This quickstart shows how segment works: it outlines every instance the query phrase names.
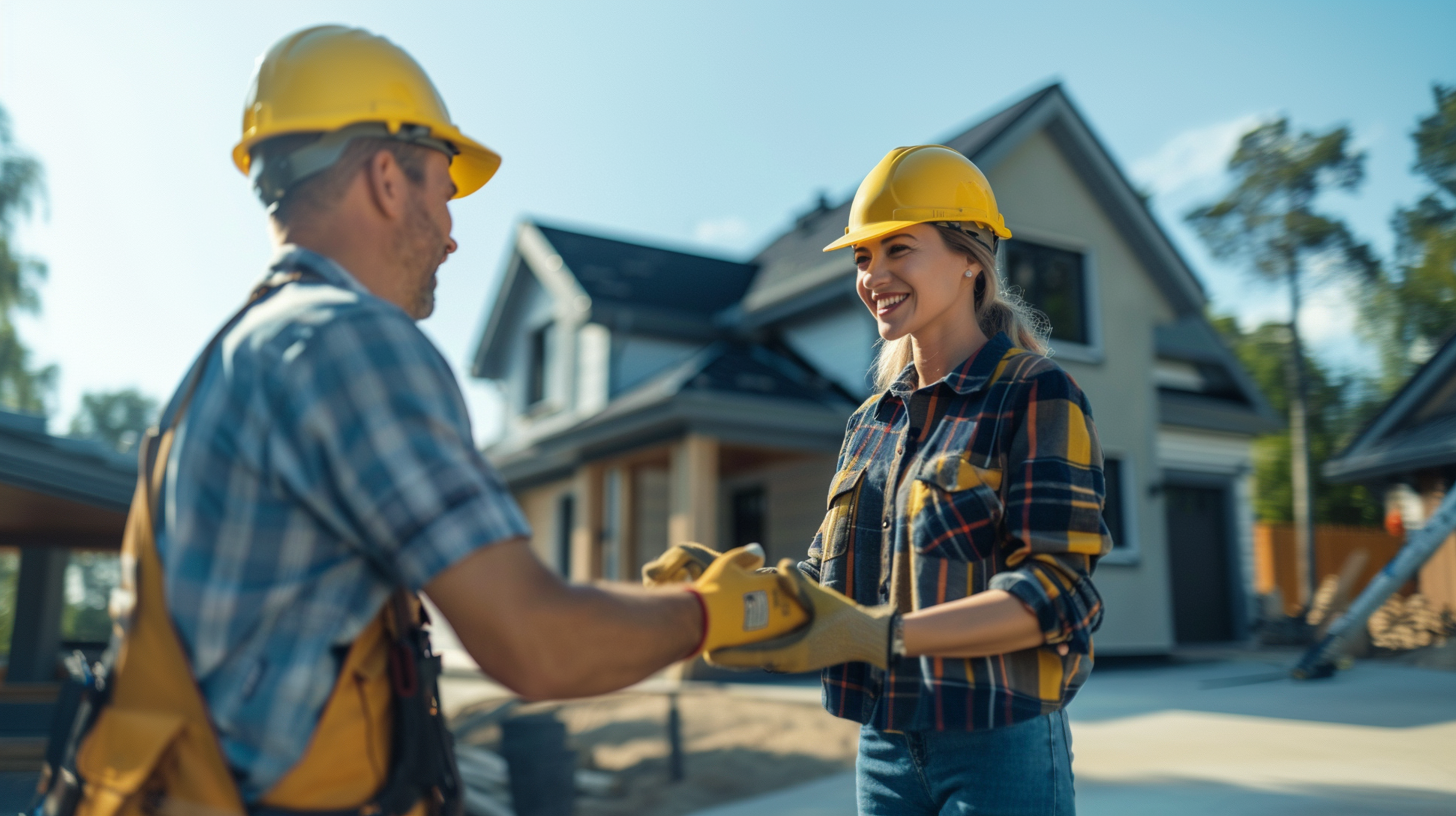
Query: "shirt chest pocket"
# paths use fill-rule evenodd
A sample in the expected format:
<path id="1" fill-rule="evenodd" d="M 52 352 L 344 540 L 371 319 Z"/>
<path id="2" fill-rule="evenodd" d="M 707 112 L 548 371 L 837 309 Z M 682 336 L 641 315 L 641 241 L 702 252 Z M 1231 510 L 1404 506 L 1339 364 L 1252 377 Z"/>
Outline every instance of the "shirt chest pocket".
<path id="1" fill-rule="evenodd" d="M 1003 474 L 1001 470 L 974 466 L 963 453 L 948 453 L 929 458 L 916 471 L 907 502 L 911 541 L 921 555 L 970 561 L 978 561 L 992 557 L 1001 538 L 1004 509 L 1000 494 Z"/>
<path id="2" fill-rule="evenodd" d="M 822 561 L 828 562 L 844 555 L 852 545 L 854 537 L 855 519 L 864 480 L 864 465 L 854 468 L 847 468 L 837 473 L 831 485 L 827 501 L 826 514 L 819 533 Z"/>

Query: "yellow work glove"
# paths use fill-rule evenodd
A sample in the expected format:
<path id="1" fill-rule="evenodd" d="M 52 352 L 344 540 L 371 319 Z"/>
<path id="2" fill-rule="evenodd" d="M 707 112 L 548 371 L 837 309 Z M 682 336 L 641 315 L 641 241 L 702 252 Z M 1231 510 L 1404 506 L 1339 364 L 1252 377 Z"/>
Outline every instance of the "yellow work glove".
<path id="1" fill-rule="evenodd" d="M 735 647 L 709 651 L 705 657 L 711 665 L 733 668 L 761 668 L 781 672 L 805 672 L 849 662 L 866 662 L 882 668 L 888 667 L 895 608 L 889 605 L 865 607 L 836 591 L 818 584 L 801 573 L 789 560 L 784 559 L 777 568 L 778 578 L 786 588 L 791 588 L 813 617 L 809 625 L 778 638 Z"/>
<path id="2" fill-rule="evenodd" d="M 660 556 L 642 567 L 643 585 L 650 587 L 697 580 L 712 562 L 722 555 L 717 551 L 695 542 L 687 542 L 670 548 Z M 750 565 L 740 558 L 739 563 L 750 569 L 756 569 L 762 566 L 764 559 L 763 549 L 757 544 L 749 544 L 744 549 L 757 555 L 757 562 Z"/>
<path id="3" fill-rule="evenodd" d="M 704 635 L 698 651 L 741 645 L 780 636 L 801 627 L 809 621 L 809 614 L 779 575 L 755 572 L 762 561 L 762 555 L 744 547 L 729 551 L 713 561 L 692 585 L 702 604 L 705 618 Z"/>

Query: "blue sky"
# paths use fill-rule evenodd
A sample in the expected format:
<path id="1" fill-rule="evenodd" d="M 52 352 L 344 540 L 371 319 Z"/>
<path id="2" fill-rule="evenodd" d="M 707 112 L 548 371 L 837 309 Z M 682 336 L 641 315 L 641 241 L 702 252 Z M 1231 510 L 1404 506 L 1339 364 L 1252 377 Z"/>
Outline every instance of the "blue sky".
<path id="1" fill-rule="evenodd" d="M 47 3 L 0 0 L 0 95 L 22 144 L 45 163 L 50 190 L 46 215 L 21 229 L 22 249 L 50 262 L 42 315 L 21 327 L 42 360 L 62 367 L 53 428 L 63 428 L 83 391 L 135 385 L 162 397 L 171 391 L 194 352 L 241 298 L 270 256 L 261 210 L 227 157 L 240 129 L 241 103 L 255 58 L 279 36 L 309 24 L 341 22 L 368 27 L 405 47 L 430 71 L 461 127 L 506 158 L 498 179 L 454 208 L 460 251 L 442 268 L 436 315 L 423 324 L 461 374 L 515 224 L 523 215 L 735 257 L 747 257 L 825 191 L 835 200 L 848 194 L 889 147 L 941 139 L 1048 81 L 1060 80 L 1124 170 L 1154 195 L 1155 209 L 1212 294 L 1215 308 L 1254 321 L 1282 316 L 1282 295 L 1207 257 L 1179 219 L 1188 206 L 1220 191 L 1222 163 L 1243 128 L 1281 112 L 1306 129 L 1348 123 L 1369 155 L 1367 184 L 1357 196 L 1331 195 L 1328 205 L 1386 253 L 1392 207 L 1419 197 L 1408 132 L 1432 106 L 1430 83 L 1456 84 L 1456 3 L 915 3 L 599 3 L 197 2 Z M 1332 286 L 1314 298 L 1302 324 L 1325 360 L 1342 368 L 1369 360 L 1352 336 L 1351 287 Z M 464 381 L 479 432 L 495 428 L 491 386 Z"/>

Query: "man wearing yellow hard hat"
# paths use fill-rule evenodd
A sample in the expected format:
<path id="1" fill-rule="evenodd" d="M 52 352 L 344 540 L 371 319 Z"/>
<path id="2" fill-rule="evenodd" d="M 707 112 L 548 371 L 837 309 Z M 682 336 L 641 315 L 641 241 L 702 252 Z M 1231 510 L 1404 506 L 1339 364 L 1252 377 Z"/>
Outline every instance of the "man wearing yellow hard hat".
<path id="1" fill-rule="evenodd" d="M 123 548 L 125 576 L 113 610 L 118 631 L 107 657 L 95 667 L 72 664 L 74 725 L 51 749 L 40 813 L 128 816 L 141 813 L 366 816 L 461 812 L 461 788 L 435 690 L 440 661 L 431 651 L 418 593 L 428 594 L 487 675 L 533 698 L 592 695 L 624 687 L 686 656 L 785 634 L 806 623 L 806 611 L 754 553 L 736 551 L 693 573 L 692 591 L 566 585 L 531 555 L 524 516 L 473 444 L 469 419 L 450 366 L 414 324 L 432 312 L 436 269 L 455 250 L 448 201 L 479 191 L 501 165 L 499 155 L 460 132 L 420 65 L 390 41 L 356 29 L 328 25 L 287 35 L 261 58 L 245 107 L 242 138 L 231 154 L 266 206 L 277 255 L 250 298 L 200 354 L 146 444 Z"/>

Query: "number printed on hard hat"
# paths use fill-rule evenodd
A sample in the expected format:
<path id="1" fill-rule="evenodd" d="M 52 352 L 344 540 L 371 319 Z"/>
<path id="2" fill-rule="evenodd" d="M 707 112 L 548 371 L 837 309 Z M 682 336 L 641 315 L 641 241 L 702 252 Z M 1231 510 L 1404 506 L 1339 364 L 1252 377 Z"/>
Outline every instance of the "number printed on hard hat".
<path id="1" fill-rule="evenodd" d="M 768 624 L 769 612 L 768 599 L 765 591 L 757 590 L 744 594 L 744 631 L 752 631 L 765 628 Z"/>

